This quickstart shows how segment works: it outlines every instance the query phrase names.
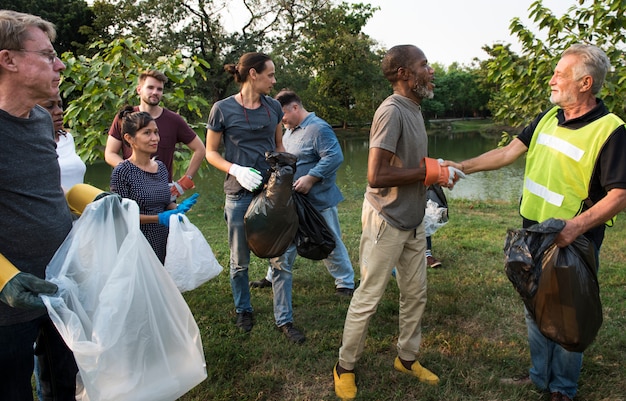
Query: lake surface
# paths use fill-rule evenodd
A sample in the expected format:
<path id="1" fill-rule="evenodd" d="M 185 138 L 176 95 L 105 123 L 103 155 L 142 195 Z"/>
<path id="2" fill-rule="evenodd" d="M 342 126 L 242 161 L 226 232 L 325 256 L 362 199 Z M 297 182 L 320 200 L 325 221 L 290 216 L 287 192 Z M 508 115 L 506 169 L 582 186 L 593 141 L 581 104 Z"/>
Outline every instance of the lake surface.
<path id="1" fill-rule="evenodd" d="M 517 201 L 521 195 L 525 159 L 521 158 L 511 165 L 495 171 L 475 173 L 458 182 L 453 190 L 446 190 L 446 195 L 450 198 L 459 198 L 479 200 L 490 200 Z M 344 162 L 338 172 L 337 183 L 344 191 L 349 184 L 352 189 L 356 183 L 360 197 L 365 190 L 366 180 L 368 146 L 369 142 L 366 131 L 356 137 L 352 133 L 349 138 L 342 138 L 342 131 L 338 129 L 337 133 L 344 155 Z M 497 147 L 498 138 L 487 139 L 477 134 L 450 134 L 429 136 L 429 156 L 436 158 L 441 158 L 456 161 L 460 161 L 470 158 Z M 208 191 L 221 193 L 224 174 L 206 163 L 202 166 L 203 176 L 195 179 L 197 187 L 203 191 Z M 108 188 L 111 168 L 103 162 L 88 166 L 84 181 L 100 188 Z"/>

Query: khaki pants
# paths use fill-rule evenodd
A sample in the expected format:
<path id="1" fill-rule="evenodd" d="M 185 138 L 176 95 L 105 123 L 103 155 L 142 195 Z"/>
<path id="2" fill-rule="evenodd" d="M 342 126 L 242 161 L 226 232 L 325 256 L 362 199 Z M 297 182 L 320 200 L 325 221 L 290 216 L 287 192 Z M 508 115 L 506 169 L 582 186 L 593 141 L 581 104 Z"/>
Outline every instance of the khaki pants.
<path id="1" fill-rule="evenodd" d="M 342 345 L 339 351 L 339 363 L 344 369 L 352 370 L 362 354 L 367 333 L 369 321 L 375 312 L 395 266 L 397 284 L 400 291 L 399 308 L 399 336 L 397 344 L 398 356 L 404 360 L 415 361 L 421 342 L 421 321 L 427 298 L 427 269 L 425 253 L 426 241 L 423 223 L 417 229 L 407 231 L 394 228 L 381 218 L 376 210 L 365 199 L 362 212 L 362 233 L 360 247 L 360 267 L 361 279 L 359 287 L 355 291 L 348 310 L 344 326 Z"/>

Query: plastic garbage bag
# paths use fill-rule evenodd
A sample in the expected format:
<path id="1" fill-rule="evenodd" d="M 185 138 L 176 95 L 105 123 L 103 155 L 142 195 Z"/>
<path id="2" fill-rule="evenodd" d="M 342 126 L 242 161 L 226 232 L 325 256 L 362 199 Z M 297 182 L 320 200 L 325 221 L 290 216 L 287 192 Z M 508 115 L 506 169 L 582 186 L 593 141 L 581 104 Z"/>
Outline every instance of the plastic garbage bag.
<path id="1" fill-rule="evenodd" d="M 205 361 L 198 327 L 183 297 L 139 229 L 139 207 L 133 200 L 109 196 L 89 204 L 47 267 L 46 279 L 58 285 L 60 291 L 54 296 L 42 296 L 51 318 L 62 337 L 74 354 L 86 394 L 82 399 L 92 401 L 173 401 L 207 378 Z"/>
<path id="2" fill-rule="evenodd" d="M 270 258 L 282 255 L 293 241 L 298 229 L 298 217 L 292 195 L 293 178 L 296 168 L 296 155 L 284 152 L 266 152 L 266 158 L 271 170 L 268 184 L 259 194 L 254 197 L 244 217 L 244 222 L 247 241 L 249 247 L 255 255 L 261 258 Z"/>
<path id="3" fill-rule="evenodd" d="M 427 197 L 427 201 L 424 219 L 424 224 L 426 236 L 431 236 L 440 228 L 444 226 L 449 220 L 447 200 L 441 186 L 435 184 L 428 187 L 426 195 Z"/>
<path id="4" fill-rule="evenodd" d="M 164 266 L 174 281 L 178 289 L 182 292 L 193 290 L 218 275 L 223 269 L 215 257 L 210 246 L 202 233 L 195 225 L 191 223 L 186 215 L 182 214 L 170 215 L 169 229 Z"/>
<path id="5" fill-rule="evenodd" d="M 295 239 L 297 253 L 303 257 L 314 260 L 321 260 L 327 258 L 330 253 L 334 250 L 336 244 L 333 235 L 324 218 L 316 208 L 311 204 L 306 195 L 294 191 L 293 195 L 299 220 L 299 224 Z"/>
<path id="6" fill-rule="evenodd" d="M 552 242 L 565 225 L 564 220 L 550 219 L 543 223 L 521 230 L 509 230 L 505 247 L 507 275 L 521 295 L 526 307 L 542 334 L 556 342 L 569 351 L 582 352 L 593 342 L 602 324 L 602 308 L 597 277 L 595 247 L 586 237 L 580 236 L 569 246 L 560 249 Z"/>

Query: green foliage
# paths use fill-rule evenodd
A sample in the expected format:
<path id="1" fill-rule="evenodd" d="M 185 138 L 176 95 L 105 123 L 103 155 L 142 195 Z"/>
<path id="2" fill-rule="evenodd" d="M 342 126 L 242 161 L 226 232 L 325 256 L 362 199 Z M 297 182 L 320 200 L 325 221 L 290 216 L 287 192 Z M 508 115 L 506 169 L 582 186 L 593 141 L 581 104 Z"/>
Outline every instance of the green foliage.
<path id="1" fill-rule="evenodd" d="M 623 52 L 626 44 L 626 2 L 619 0 L 585 1 L 580 0 L 558 19 L 540 0 L 533 3 L 529 9 L 529 16 L 544 35 L 544 40 L 524 26 L 518 18 L 511 20 L 510 32 L 518 38 L 523 48 L 519 55 L 512 51 L 509 45 L 497 45 L 483 48 L 491 57 L 481 65 L 487 71 L 486 80 L 493 90 L 489 106 L 495 119 L 508 125 L 516 126 L 527 123 L 540 112 L 549 106 L 549 82 L 555 65 L 562 52 L 574 43 L 586 43 L 595 45 L 603 49 L 611 60 L 614 70 L 608 74 L 601 96 L 610 110 L 625 119 L 626 79 L 626 64 Z"/>
<path id="2" fill-rule="evenodd" d="M 109 43 L 95 42 L 90 47 L 96 52 L 91 58 L 83 55 L 76 56 L 69 52 L 61 55 L 66 67 L 61 85 L 62 97 L 69 100 L 65 113 L 65 122 L 75 136 L 77 152 L 88 163 L 103 158 L 103 150 L 106 143 L 108 130 L 116 113 L 126 104 L 138 104 L 136 97 L 137 78 L 141 72 L 150 69 L 160 70 L 168 76 L 173 89 L 166 88 L 163 102 L 166 107 L 181 114 L 192 115 L 201 120 L 207 115 L 208 102 L 192 93 L 204 78 L 203 68 L 210 67 L 205 61 L 196 57 L 184 57 L 180 51 L 159 58 L 153 63 L 148 63 L 144 58 L 144 44 L 130 39 L 119 39 Z"/>
<path id="3" fill-rule="evenodd" d="M 454 63 L 446 69 L 439 65 L 434 65 L 435 73 L 435 81 L 434 98 L 424 100 L 422 104 L 424 115 L 428 118 L 453 118 L 476 117 L 484 117 L 488 115 L 487 104 L 490 96 L 489 91 L 481 85 L 481 78 L 479 70 L 466 66 L 462 66 Z"/>
<path id="4" fill-rule="evenodd" d="M 84 0 L 2 0 L 0 3 L 0 9 L 8 9 L 40 16 L 46 20 L 51 22 L 56 26 L 57 36 L 54 46 L 59 53 L 70 51 L 76 52 L 81 51 L 88 42 L 91 31 L 91 24 L 95 16 L 92 11 Z"/>

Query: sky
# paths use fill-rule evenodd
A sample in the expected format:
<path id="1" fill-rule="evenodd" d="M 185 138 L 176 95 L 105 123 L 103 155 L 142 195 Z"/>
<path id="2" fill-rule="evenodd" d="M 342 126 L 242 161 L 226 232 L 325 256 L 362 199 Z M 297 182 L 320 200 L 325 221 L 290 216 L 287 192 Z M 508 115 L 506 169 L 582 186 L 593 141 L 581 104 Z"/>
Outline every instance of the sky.
<path id="1" fill-rule="evenodd" d="M 359 0 L 349 0 L 348 3 L 366 3 L 380 8 L 368 22 L 362 31 L 387 48 L 401 44 L 412 44 L 421 47 L 430 63 L 437 62 L 446 66 L 454 62 L 469 65 L 474 58 L 484 60 L 489 56 L 481 49 L 485 45 L 492 45 L 496 43 L 510 43 L 513 51 L 519 51 L 521 47 L 516 37 L 511 36 L 509 29 L 510 22 L 515 17 L 519 17 L 526 27 L 538 32 L 535 25 L 528 18 L 530 6 L 535 0 Z M 577 4 L 577 0 L 543 0 L 543 5 L 549 9 L 559 18 L 571 7 Z"/>
<path id="2" fill-rule="evenodd" d="M 336 0 L 336 2 L 359 3 L 369 4 L 380 8 L 368 22 L 363 31 L 386 48 L 401 44 L 413 44 L 421 48 L 430 62 L 437 62 L 447 67 L 454 62 L 469 65 L 475 57 L 484 61 L 488 56 L 481 48 L 485 45 L 492 45 L 496 43 L 510 43 L 512 50 L 519 52 L 522 48 L 516 38 L 510 35 L 509 26 L 513 17 L 519 17 L 525 26 L 538 32 L 528 17 L 530 5 L 536 0 Z M 239 1 L 231 1 L 230 5 L 222 14 L 222 21 L 227 31 L 234 31 L 246 10 L 238 5 Z M 571 7 L 577 5 L 577 0 L 543 0 L 543 5 L 549 9 L 559 18 Z"/>

